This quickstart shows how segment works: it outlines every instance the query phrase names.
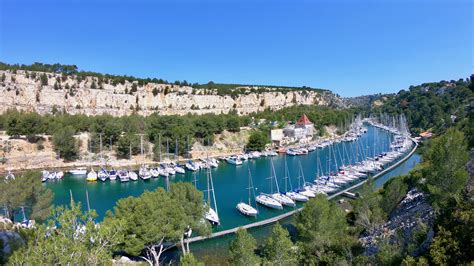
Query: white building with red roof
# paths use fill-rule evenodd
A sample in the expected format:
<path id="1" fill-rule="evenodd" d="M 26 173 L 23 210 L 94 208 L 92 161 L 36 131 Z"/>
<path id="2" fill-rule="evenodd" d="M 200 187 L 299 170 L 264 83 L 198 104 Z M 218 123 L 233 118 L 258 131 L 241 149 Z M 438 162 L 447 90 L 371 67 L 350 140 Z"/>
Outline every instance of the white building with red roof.
<path id="1" fill-rule="evenodd" d="M 285 137 L 292 139 L 296 141 L 300 141 L 310 140 L 313 138 L 314 132 L 314 125 L 304 113 L 296 123 L 295 125 L 289 125 L 283 130 Z"/>

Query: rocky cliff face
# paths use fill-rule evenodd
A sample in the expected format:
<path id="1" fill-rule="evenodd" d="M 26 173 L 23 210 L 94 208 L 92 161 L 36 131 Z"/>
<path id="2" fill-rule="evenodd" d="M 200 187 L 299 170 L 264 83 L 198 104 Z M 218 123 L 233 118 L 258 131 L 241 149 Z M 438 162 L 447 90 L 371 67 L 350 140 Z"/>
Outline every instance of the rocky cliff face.
<path id="1" fill-rule="evenodd" d="M 364 232 L 359 240 L 365 249 L 365 254 L 371 256 L 378 253 L 381 245 L 385 242 L 393 244 L 397 243 L 403 245 L 406 249 L 408 244 L 413 243 L 417 245 L 408 250 L 411 256 L 417 256 L 428 249 L 434 234 L 433 227 L 435 216 L 433 208 L 429 204 L 424 193 L 416 189 L 412 189 L 407 194 L 403 200 L 399 203 L 397 207 L 391 214 L 387 222 L 381 225 L 374 230 Z M 423 235 L 421 243 L 416 243 L 415 234 Z"/>
<path id="2" fill-rule="evenodd" d="M 235 109 L 239 114 L 246 114 L 270 108 L 274 110 L 294 105 L 313 105 L 342 107 L 344 101 L 329 91 L 319 91 L 307 89 L 295 90 L 280 88 L 244 87 L 245 92 L 235 96 L 218 94 L 217 90 L 209 89 L 194 89 L 188 86 L 179 86 L 166 84 L 148 83 L 142 86 L 128 81 L 123 84 L 112 84 L 100 81 L 94 77 L 81 78 L 53 73 L 46 73 L 47 80 L 40 79 L 42 72 L 8 71 L 0 71 L 0 114 L 11 108 L 27 111 L 35 111 L 41 114 L 51 113 L 54 109 L 72 114 L 79 114 L 94 115 L 107 113 L 116 116 L 128 115 L 134 112 L 143 115 L 148 115 L 155 112 L 168 115 L 173 114 L 183 115 L 189 113 L 201 114 L 206 113 L 227 113 Z"/>

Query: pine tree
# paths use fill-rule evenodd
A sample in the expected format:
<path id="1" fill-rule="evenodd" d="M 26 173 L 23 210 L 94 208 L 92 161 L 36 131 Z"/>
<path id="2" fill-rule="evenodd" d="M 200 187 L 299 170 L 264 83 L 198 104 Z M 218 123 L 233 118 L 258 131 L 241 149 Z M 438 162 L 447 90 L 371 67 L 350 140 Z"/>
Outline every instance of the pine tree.
<path id="1" fill-rule="evenodd" d="M 282 227 L 278 222 L 273 227 L 272 232 L 270 236 L 266 241 L 263 251 L 264 259 L 265 263 L 268 263 L 272 265 L 296 265 L 298 261 L 298 251 L 297 247 L 293 244 L 290 238 L 287 230 Z"/>
<path id="2" fill-rule="evenodd" d="M 244 266 L 249 265 L 260 265 L 260 259 L 255 253 L 256 245 L 256 241 L 251 234 L 247 233 L 246 229 L 240 228 L 236 233 L 235 239 L 231 243 L 229 249 L 229 263 L 232 265 L 240 265 Z"/>

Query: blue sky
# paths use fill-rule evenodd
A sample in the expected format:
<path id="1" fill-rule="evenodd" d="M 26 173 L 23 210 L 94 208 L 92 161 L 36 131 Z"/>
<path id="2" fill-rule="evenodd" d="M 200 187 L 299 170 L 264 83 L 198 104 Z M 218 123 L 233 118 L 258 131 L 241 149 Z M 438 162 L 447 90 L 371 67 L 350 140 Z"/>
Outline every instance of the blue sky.
<path id="1" fill-rule="evenodd" d="M 473 5 L 471 1 L 430 1 L 426 0 L 376 1 L 298 1 L 249 1 L 181 1 L 46 1 L 0 0 L 0 61 L 11 63 L 31 63 L 35 62 L 75 64 L 81 69 L 114 74 L 120 74 L 204 83 L 209 82 L 308 86 L 330 89 L 343 96 L 351 96 L 384 92 L 394 92 L 423 82 L 464 78 L 473 73 Z"/>

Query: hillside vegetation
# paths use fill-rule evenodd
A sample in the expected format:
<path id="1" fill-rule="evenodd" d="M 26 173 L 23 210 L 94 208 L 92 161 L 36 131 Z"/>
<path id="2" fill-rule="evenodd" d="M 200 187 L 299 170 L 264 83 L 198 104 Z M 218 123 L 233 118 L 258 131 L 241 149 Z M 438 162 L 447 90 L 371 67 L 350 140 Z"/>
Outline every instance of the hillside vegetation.
<path id="1" fill-rule="evenodd" d="M 460 79 L 457 81 L 444 81 L 428 83 L 424 83 L 416 86 L 412 86 L 407 90 L 402 90 L 394 95 L 386 95 L 387 98 L 381 106 L 372 110 L 372 114 L 376 115 L 383 113 L 391 115 L 404 113 L 407 118 L 411 131 L 416 134 L 427 130 L 431 130 L 436 133 L 442 132 L 446 129 L 453 125 L 466 123 L 468 116 L 467 111 L 470 103 L 474 98 L 474 90 L 472 81 L 474 76 L 466 80 Z"/>

